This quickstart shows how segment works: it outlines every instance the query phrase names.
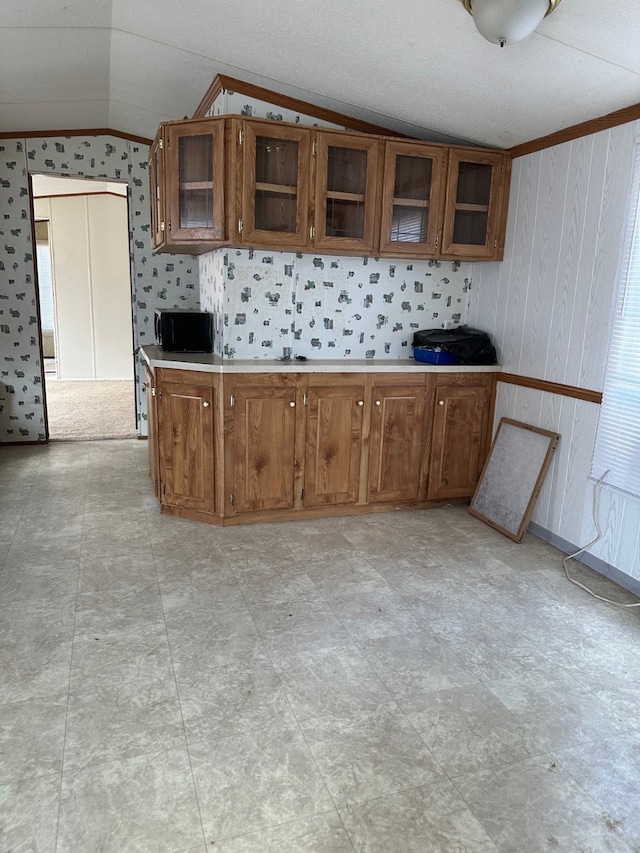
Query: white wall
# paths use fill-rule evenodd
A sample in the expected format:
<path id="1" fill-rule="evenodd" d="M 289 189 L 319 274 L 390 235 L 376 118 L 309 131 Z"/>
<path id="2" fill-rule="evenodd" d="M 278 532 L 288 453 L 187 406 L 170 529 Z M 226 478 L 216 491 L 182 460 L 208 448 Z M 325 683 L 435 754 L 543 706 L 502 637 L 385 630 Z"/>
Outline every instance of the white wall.
<path id="1" fill-rule="evenodd" d="M 127 206 L 127 199 L 120 195 L 95 194 L 33 199 L 36 217 L 49 219 L 56 326 L 56 357 L 58 377 L 62 379 L 133 379 L 133 353 Z"/>
<path id="2" fill-rule="evenodd" d="M 602 391 L 623 227 L 631 178 L 633 146 L 640 123 L 630 123 L 514 160 L 504 263 L 474 265 L 469 324 L 492 332 L 504 372 Z M 573 544 L 583 545 L 595 536 L 592 515 L 593 482 L 589 478 L 599 406 L 574 399 L 500 383 L 497 400 L 496 423 L 502 415 L 561 433 L 561 441 L 533 518 L 542 528 Z M 590 553 L 633 578 L 640 579 L 640 502 L 604 487 L 601 496 L 602 539 Z"/>

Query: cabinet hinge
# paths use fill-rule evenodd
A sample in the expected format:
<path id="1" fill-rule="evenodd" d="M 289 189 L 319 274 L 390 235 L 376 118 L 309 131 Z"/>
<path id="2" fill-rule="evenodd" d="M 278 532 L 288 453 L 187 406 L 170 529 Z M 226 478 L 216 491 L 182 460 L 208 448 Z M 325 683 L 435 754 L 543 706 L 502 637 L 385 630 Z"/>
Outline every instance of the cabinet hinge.
<path id="1" fill-rule="evenodd" d="M 445 166 L 445 157 L 443 154 L 442 159 L 442 168 L 446 167 Z"/>
<path id="2" fill-rule="evenodd" d="M 304 393 L 303 396 L 303 405 L 306 406 L 308 405 L 308 397 L 307 393 Z"/>
<path id="3" fill-rule="evenodd" d="M 158 148 L 161 149 L 163 148 L 163 141 L 161 138 L 158 143 Z"/>
<path id="4" fill-rule="evenodd" d="M 162 390 L 158 390 L 157 393 L 157 395 L 160 399 L 162 396 Z"/>
<path id="5" fill-rule="evenodd" d="M 496 238 L 494 238 L 494 248 L 497 248 L 498 244 L 498 239 Z"/>
<path id="6" fill-rule="evenodd" d="M 165 225 L 164 221 L 161 221 L 160 224 L 160 231 L 164 232 L 165 230 Z"/>
<path id="7" fill-rule="evenodd" d="M 316 227 L 312 226 L 310 228 L 310 237 L 312 240 L 315 236 L 315 228 Z"/>
<path id="8" fill-rule="evenodd" d="M 304 499 L 305 495 L 305 489 L 303 488 L 301 492 L 301 499 Z"/>
<path id="9" fill-rule="evenodd" d="M 230 496 L 230 502 L 232 506 L 235 506 L 235 500 L 236 502 L 235 496 L 236 495 L 232 494 Z"/>
<path id="10" fill-rule="evenodd" d="M 235 406 L 235 399 L 234 395 L 231 395 L 230 398 L 230 406 L 233 407 Z"/>
<path id="11" fill-rule="evenodd" d="M 315 155 L 317 154 L 317 140 L 314 140 L 312 147 L 312 154 Z"/>
<path id="12" fill-rule="evenodd" d="M 155 387 L 151 387 L 151 395 L 152 397 L 156 397 L 156 389 Z"/>
<path id="13" fill-rule="evenodd" d="M 240 219 L 238 221 L 238 233 L 242 233 L 243 231 L 243 221 L 244 220 Z"/>
<path id="14" fill-rule="evenodd" d="M 244 143 L 244 133 L 242 129 L 240 129 L 238 135 L 238 140 L 240 145 L 243 145 Z"/>

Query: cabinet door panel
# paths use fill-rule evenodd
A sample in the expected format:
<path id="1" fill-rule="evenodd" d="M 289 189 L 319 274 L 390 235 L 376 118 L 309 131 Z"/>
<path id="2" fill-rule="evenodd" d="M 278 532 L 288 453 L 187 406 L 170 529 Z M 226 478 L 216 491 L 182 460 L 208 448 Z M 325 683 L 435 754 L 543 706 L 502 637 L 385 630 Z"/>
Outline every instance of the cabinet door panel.
<path id="1" fill-rule="evenodd" d="M 149 473 L 154 489 L 154 494 L 159 498 L 159 476 L 158 451 L 157 397 L 156 396 L 155 377 L 147 367 L 145 373 L 145 388 L 147 407 L 148 453 L 149 463 Z"/>
<path id="2" fill-rule="evenodd" d="M 356 503 L 358 499 L 361 458 L 361 447 L 364 403 L 364 386 L 350 386 L 336 387 L 327 386 L 310 388 L 307 415 L 307 441 L 305 471 L 304 506 L 315 506 Z"/>
<path id="3" fill-rule="evenodd" d="M 316 136 L 315 193 L 315 219 L 313 244 L 315 248 L 357 253 L 370 252 L 374 249 L 378 178 L 379 142 L 373 137 L 358 137 L 348 134 L 334 134 L 318 132 Z"/>
<path id="4" fill-rule="evenodd" d="M 273 122 L 259 123 L 245 121 L 243 125 L 244 142 L 243 209 L 243 229 L 240 238 L 245 242 L 266 247 L 305 248 L 309 242 L 308 219 L 310 172 L 311 131 L 307 128 L 294 128 L 279 126 Z"/>
<path id="5" fill-rule="evenodd" d="M 163 245 L 165 228 L 164 169 L 163 157 L 164 147 L 164 142 L 162 129 L 160 129 L 156 138 L 151 146 L 149 164 L 150 188 L 151 223 L 152 247 L 157 248 Z"/>
<path id="6" fill-rule="evenodd" d="M 295 388 L 255 387 L 235 388 L 234 426 L 235 430 L 235 512 L 292 508 L 294 502 L 295 426 Z"/>
<path id="7" fill-rule="evenodd" d="M 495 152 L 478 151 L 474 152 L 451 149 L 449 157 L 449 169 L 447 185 L 442 247 L 442 255 L 484 259 L 499 258 L 501 242 L 498 230 L 501 226 L 502 202 L 506 177 L 506 155 Z"/>
<path id="8" fill-rule="evenodd" d="M 373 394 L 369 472 L 369 502 L 413 500 L 420 498 L 420 479 L 424 418 L 424 389 L 413 386 L 376 387 Z"/>
<path id="9" fill-rule="evenodd" d="M 380 251 L 413 257 L 429 257 L 435 255 L 439 240 L 439 233 L 444 195 L 444 179 L 445 149 L 416 143 L 386 141 L 380 243 Z"/>
<path id="10" fill-rule="evenodd" d="M 224 119 L 197 122 L 187 122 L 166 127 L 167 148 L 165 159 L 168 172 L 168 229 L 170 242 L 197 240 L 222 241 L 224 237 Z"/>
<path id="11" fill-rule="evenodd" d="M 166 504 L 214 512 L 214 456 L 213 433 L 214 388 L 164 383 L 158 390 L 159 453 L 162 488 L 161 501 Z"/>
<path id="12" fill-rule="evenodd" d="M 431 458 L 429 473 L 429 499 L 469 497 L 474 493 L 481 467 L 481 451 L 488 413 L 486 386 L 469 386 L 439 385 L 436 390 Z"/>

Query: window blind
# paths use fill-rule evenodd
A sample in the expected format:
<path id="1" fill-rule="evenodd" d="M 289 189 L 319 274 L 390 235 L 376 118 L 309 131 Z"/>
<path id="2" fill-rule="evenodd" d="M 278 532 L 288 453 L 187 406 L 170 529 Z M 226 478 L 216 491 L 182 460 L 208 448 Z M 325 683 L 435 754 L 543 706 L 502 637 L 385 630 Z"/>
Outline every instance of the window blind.
<path id="1" fill-rule="evenodd" d="M 636 146 L 632 184 L 621 258 L 617 295 L 603 393 L 592 466 L 592 476 L 599 479 L 608 468 L 606 483 L 640 498 L 640 141 Z"/>

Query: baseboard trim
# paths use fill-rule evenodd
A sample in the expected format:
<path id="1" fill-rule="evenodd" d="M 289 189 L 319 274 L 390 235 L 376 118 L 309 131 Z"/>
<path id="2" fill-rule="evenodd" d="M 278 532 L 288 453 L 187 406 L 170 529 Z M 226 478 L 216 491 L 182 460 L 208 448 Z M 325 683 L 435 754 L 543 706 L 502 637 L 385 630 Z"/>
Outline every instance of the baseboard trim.
<path id="1" fill-rule="evenodd" d="M 613 581 L 625 589 L 640 597 L 640 581 L 632 577 L 597 557 L 584 551 L 576 560 Z M 534 522 L 529 522 L 528 531 L 544 541 L 552 545 L 565 554 L 572 554 L 579 550 L 579 547 L 551 532 Z"/>

